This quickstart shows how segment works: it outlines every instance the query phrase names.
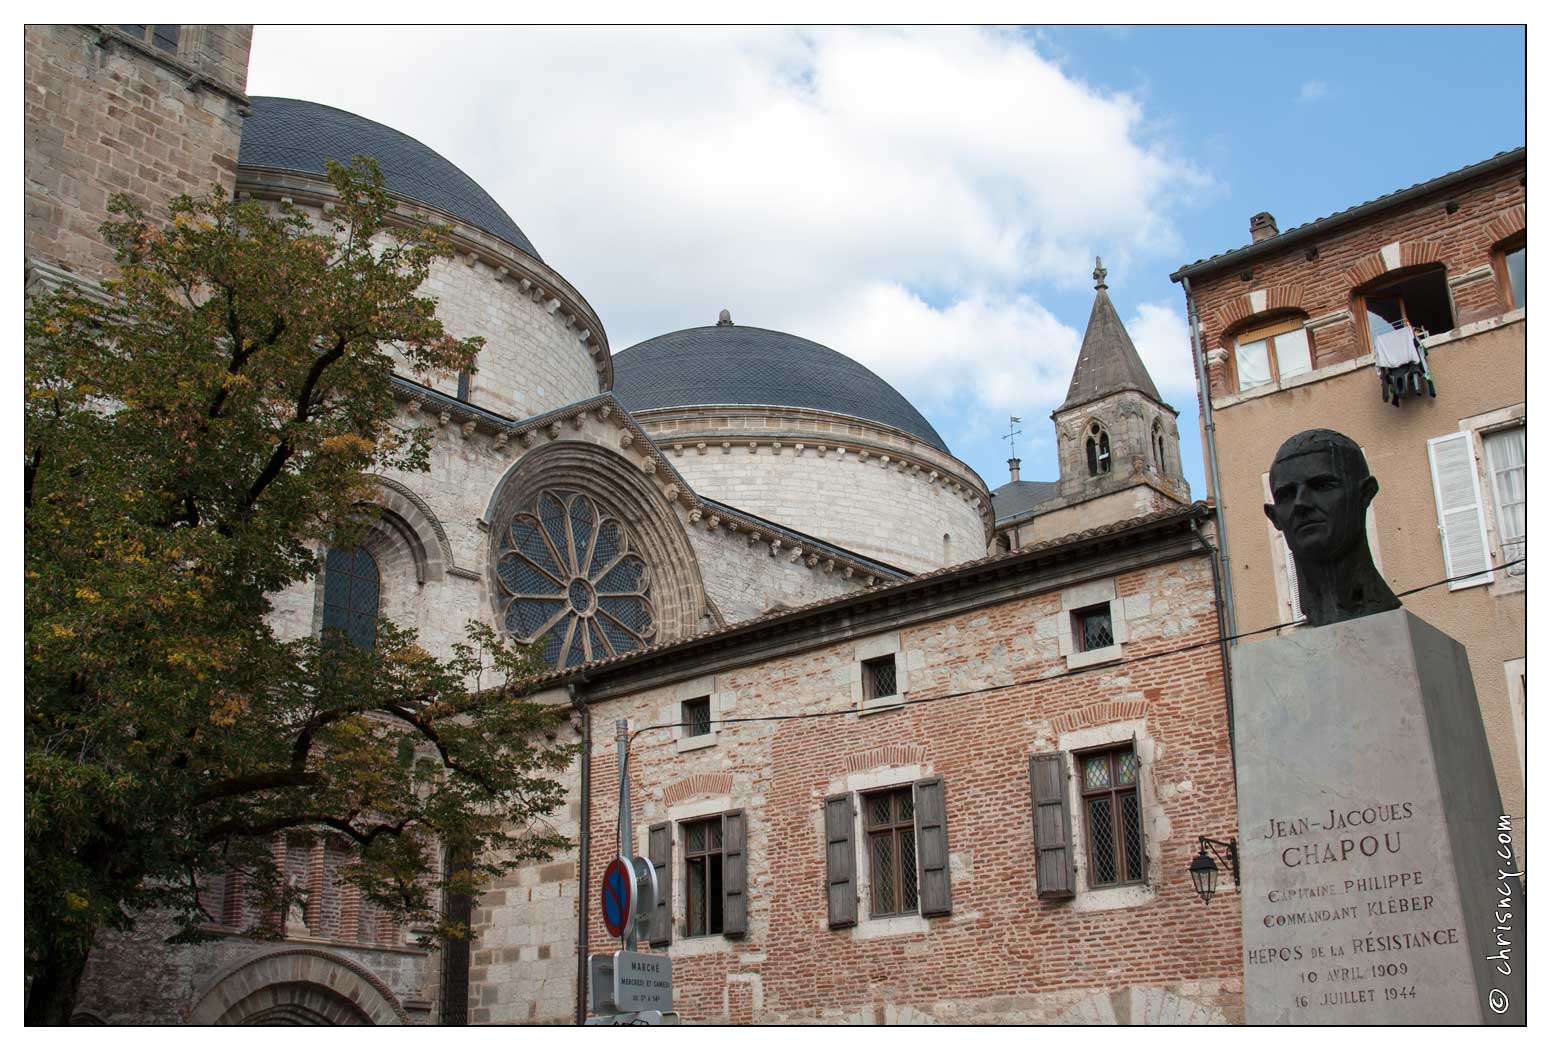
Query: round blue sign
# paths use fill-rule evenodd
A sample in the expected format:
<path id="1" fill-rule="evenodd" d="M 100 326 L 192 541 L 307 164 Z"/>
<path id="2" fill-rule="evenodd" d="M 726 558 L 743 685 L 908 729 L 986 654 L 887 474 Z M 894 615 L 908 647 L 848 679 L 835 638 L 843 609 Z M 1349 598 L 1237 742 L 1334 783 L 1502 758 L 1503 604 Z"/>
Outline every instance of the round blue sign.
<path id="1" fill-rule="evenodd" d="M 629 867 L 623 858 L 615 858 L 608 865 L 603 875 L 601 890 L 602 915 L 606 929 L 612 937 L 622 937 L 633 921 L 632 904 L 633 878 Z"/>

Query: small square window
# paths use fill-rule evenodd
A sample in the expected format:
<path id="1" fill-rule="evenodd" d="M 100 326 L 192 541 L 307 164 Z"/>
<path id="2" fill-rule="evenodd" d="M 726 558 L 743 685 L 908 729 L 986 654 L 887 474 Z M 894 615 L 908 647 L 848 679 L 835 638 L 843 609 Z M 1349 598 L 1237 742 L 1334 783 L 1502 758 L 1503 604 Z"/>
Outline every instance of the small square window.
<path id="1" fill-rule="evenodd" d="M 1107 602 L 1072 612 L 1074 641 L 1079 652 L 1086 652 L 1111 646 L 1115 644 L 1111 615 L 1110 604 Z"/>
<path id="2" fill-rule="evenodd" d="M 681 707 L 681 732 L 684 737 L 698 737 L 711 733 L 711 716 L 709 696 L 682 701 Z"/>
<path id="3" fill-rule="evenodd" d="M 863 700 L 870 700 L 895 696 L 898 692 L 895 659 L 894 654 L 862 661 Z"/>

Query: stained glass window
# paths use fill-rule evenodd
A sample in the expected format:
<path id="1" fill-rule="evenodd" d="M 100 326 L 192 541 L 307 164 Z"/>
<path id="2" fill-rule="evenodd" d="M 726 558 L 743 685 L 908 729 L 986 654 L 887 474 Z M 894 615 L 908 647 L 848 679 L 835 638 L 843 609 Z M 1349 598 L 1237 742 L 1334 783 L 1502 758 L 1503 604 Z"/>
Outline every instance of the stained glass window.
<path id="1" fill-rule="evenodd" d="M 502 533 L 496 568 L 499 613 L 506 630 L 525 642 L 542 641 L 544 659 L 553 667 L 568 667 L 637 650 L 649 644 L 655 634 L 654 612 L 650 596 L 650 574 L 623 525 L 583 494 L 561 490 L 545 490 L 525 509 L 515 514 Z"/>
<path id="2" fill-rule="evenodd" d="M 1081 755 L 1078 759 L 1082 773 L 1083 812 L 1087 839 L 1090 885 L 1095 887 L 1142 880 L 1145 870 L 1142 817 L 1137 791 L 1138 763 L 1133 747 L 1129 745 Z"/>

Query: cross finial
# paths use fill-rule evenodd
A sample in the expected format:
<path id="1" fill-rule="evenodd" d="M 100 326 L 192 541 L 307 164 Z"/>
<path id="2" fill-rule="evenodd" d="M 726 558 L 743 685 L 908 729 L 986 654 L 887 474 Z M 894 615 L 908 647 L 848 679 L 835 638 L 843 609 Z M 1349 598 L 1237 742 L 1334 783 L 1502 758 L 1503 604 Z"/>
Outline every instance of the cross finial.
<path id="1" fill-rule="evenodd" d="M 1095 287 L 1098 290 L 1106 289 L 1107 285 L 1105 281 L 1107 274 L 1107 270 L 1102 266 L 1102 262 L 1100 258 L 1096 256 L 1095 263 L 1095 269 L 1092 275 L 1096 283 Z"/>

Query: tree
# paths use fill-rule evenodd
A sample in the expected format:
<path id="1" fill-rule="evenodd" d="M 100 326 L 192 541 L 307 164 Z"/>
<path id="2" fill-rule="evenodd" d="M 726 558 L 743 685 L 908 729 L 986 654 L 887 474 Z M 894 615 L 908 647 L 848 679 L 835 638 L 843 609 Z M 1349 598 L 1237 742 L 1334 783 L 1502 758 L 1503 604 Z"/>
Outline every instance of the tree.
<path id="1" fill-rule="evenodd" d="M 291 893 L 271 859 L 272 837 L 289 829 L 321 829 L 356 846 L 348 877 L 399 921 L 432 922 L 438 891 L 464 892 L 521 862 L 546 856 L 565 842 L 542 821 L 564 798 L 555 778 L 573 752 L 547 734 L 565 714 L 524 699 L 514 684 L 537 669 L 533 656 L 478 624 L 446 660 L 430 656 L 409 632 L 382 622 L 374 648 L 358 648 L 331 631 L 325 639 L 281 640 L 269 624 L 270 596 L 317 573 L 319 546 L 358 544 L 371 517 L 369 471 L 426 469 L 428 435 L 394 422 L 394 359 L 417 375 L 471 368 L 481 340 L 450 337 L 419 290 L 434 260 L 451 254 L 445 229 L 395 220 L 376 165 L 360 158 L 328 171 L 338 199 L 322 220 L 213 193 L 170 202 L 170 222 L 157 223 L 120 198 L 104 228 L 120 268 L 101 296 L 69 289 L 35 300 L 27 311 L 25 387 L 25 807 L 27 1022 L 68 1022 L 90 948 L 102 929 L 126 929 L 151 908 L 175 919 L 179 939 L 206 938 L 196 884 L 200 875 L 238 868 L 269 916 L 284 916 Z M 436 854 L 450 844 L 470 862 L 433 878 Z M 440 937 L 468 936 L 443 922 Z"/>

